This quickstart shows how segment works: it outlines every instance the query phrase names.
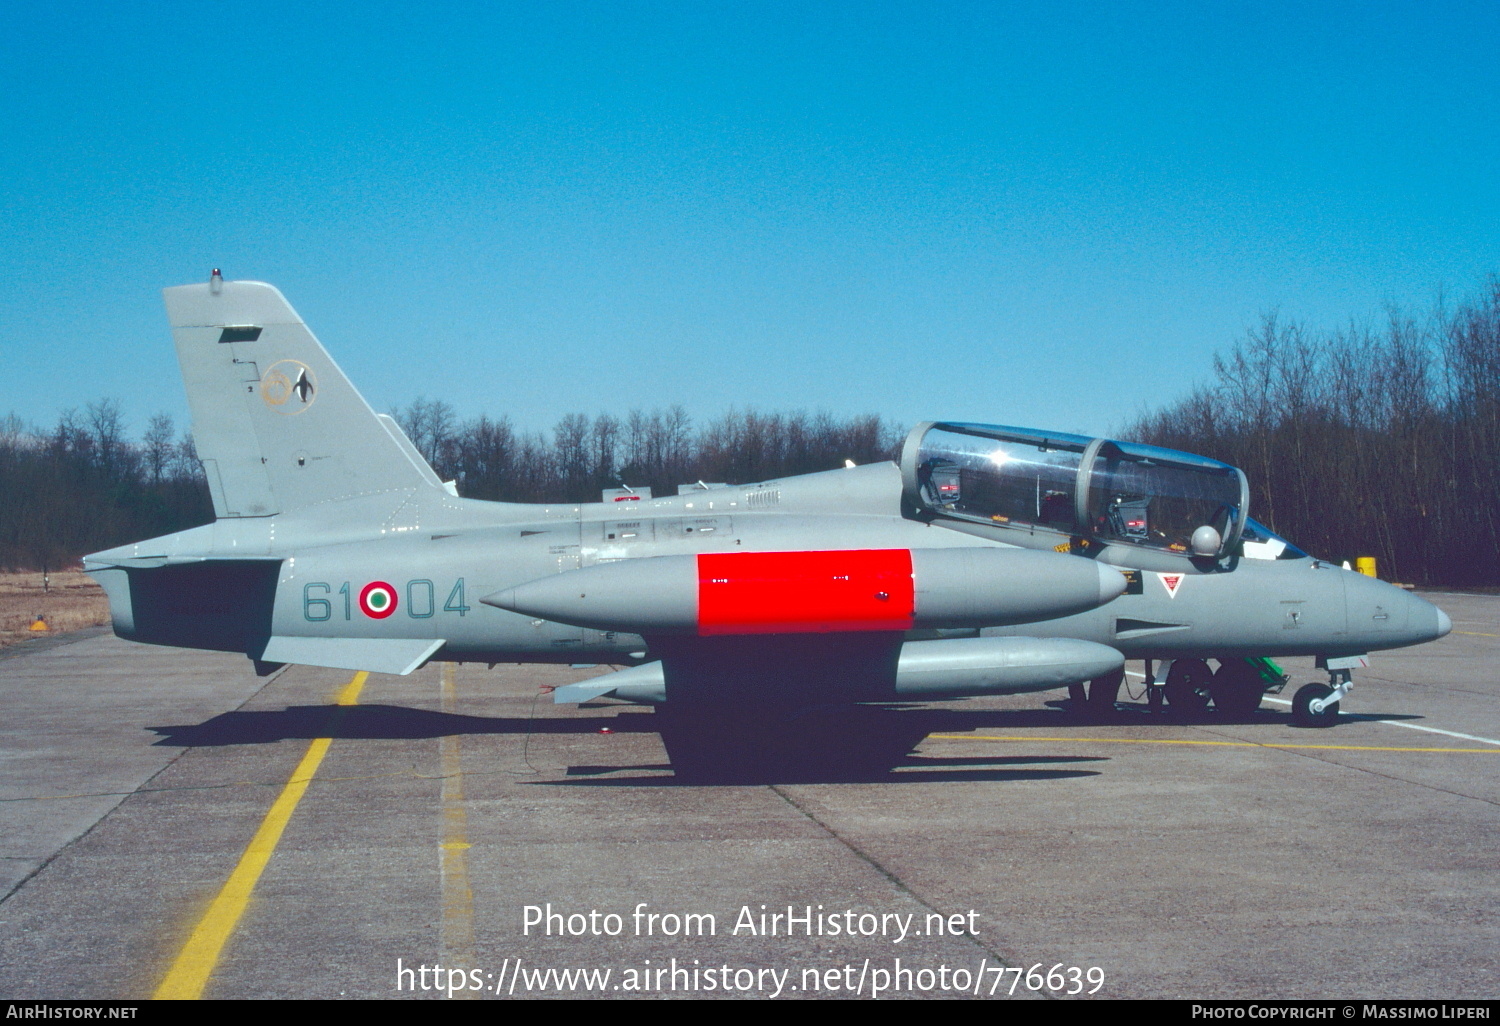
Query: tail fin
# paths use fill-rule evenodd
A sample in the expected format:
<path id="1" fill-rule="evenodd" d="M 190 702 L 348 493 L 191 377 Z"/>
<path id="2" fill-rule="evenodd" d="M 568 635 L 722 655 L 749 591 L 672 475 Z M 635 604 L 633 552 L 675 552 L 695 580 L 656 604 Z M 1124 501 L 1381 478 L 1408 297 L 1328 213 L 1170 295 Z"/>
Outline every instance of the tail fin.
<path id="1" fill-rule="evenodd" d="M 267 516 L 350 495 L 380 491 L 443 488 L 439 479 L 393 422 L 374 413 L 276 288 L 256 281 L 223 282 L 216 274 L 209 284 L 180 286 L 163 290 L 192 413 L 194 440 L 208 479 L 217 518 Z"/>

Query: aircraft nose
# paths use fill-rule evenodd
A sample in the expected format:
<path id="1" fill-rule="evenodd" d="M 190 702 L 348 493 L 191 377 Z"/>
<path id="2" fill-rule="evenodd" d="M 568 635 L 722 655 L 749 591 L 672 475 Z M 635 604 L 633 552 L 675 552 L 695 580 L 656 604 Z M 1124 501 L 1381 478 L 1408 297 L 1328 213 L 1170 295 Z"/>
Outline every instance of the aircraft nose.
<path id="1" fill-rule="evenodd" d="M 1375 649 L 1386 649 L 1419 644 L 1442 637 L 1451 631 L 1452 623 L 1448 616 L 1429 601 L 1389 583 L 1347 571 L 1343 576 L 1346 586 L 1349 637 Z"/>
<path id="2" fill-rule="evenodd" d="M 1410 637 L 1408 644 L 1415 644 L 1438 639 L 1448 634 L 1452 629 L 1452 622 L 1448 615 L 1432 603 L 1409 592 L 1405 592 L 1406 616 L 1406 634 Z"/>
<path id="3" fill-rule="evenodd" d="M 1452 628 L 1452 622 L 1450 618 L 1444 611 L 1432 604 L 1428 603 L 1436 614 L 1435 623 L 1435 630 L 1432 636 L 1434 640 L 1445 636 L 1451 632 Z"/>

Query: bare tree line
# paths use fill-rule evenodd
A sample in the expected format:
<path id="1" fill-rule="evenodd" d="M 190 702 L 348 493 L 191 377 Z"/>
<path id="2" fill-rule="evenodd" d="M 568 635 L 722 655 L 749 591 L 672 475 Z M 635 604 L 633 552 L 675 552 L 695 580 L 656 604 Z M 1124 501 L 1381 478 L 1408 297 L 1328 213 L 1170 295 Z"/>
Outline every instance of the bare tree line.
<path id="1" fill-rule="evenodd" d="M 1453 307 L 1440 302 L 1419 317 L 1391 308 L 1382 323 L 1318 332 L 1271 314 L 1214 363 L 1214 380 L 1168 408 L 1144 415 L 1121 433 L 1126 437 L 1203 454 L 1240 466 L 1251 480 L 1251 514 L 1316 556 L 1342 561 L 1369 554 L 1378 558 L 1383 577 L 1416 583 L 1464 586 L 1500 584 L 1500 280 L 1492 280 L 1478 297 Z"/>
<path id="2" fill-rule="evenodd" d="M 902 439 L 900 428 L 872 415 L 841 420 L 827 414 L 730 411 L 696 431 L 682 406 L 647 412 L 635 409 L 628 416 L 569 414 L 561 418 L 550 436 L 516 431 L 508 417 L 480 417 L 461 424 L 446 401 L 419 398 L 394 414 L 417 448 L 445 480 L 453 480 L 465 497 L 519 502 L 598 501 L 603 489 L 624 486 L 652 489 L 657 496 L 674 494 L 678 486 L 700 481 L 742 483 L 842 467 L 846 459 L 862 464 L 890 459 Z"/>
<path id="3" fill-rule="evenodd" d="M 1500 279 L 1470 301 L 1413 315 L 1391 309 L 1382 323 L 1318 332 L 1271 314 L 1214 363 L 1214 379 L 1165 409 L 1142 415 L 1119 435 L 1214 457 L 1244 468 L 1252 485 L 1252 514 L 1317 556 L 1339 560 L 1374 554 L 1385 576 L 1422 584 L 1500 585 Z M 568 414 L 548 433 L 519 431 L 506 416 L 460 420 L 448 402 L 420 397 L 394 414 L 421 453 L 466 497 L 523 502 L 597 501 L 603 489 L 626 485 L 666 494 L 695 481 L 741 483 L 891 459 L 902 431 L 876 416 L 731 411 L 696 429 L 682 406 L 617 415 Z M 60 566 L 98 549 L 209 522 L 211 505 L 192 443 L 164 413 L 151 418 L 139 440 L 129 439 L 118 403 L 107 399 L 64 413 L 51 431 L 28 426 L 13 415 L 0 420 L 0 568 Z"/>
<path id="4" fill-rule="evenodd" d="M 696 431 L 684 408 L 632 412 L 626 416 L 569 414 L 549 434 L 516 431 L 508 417 L 477 417 L 461 424 L 447 401 L 419 398 L 394 414 L 414 443 L 445 480 L 453 480 L 465 497 L 522 502 L 598 502 L 604 489 L 627 485 L 669 495 L 680 485 L 703 481 L 739 483 L 839 467 L 848 459 L 861 463 L 890 459 L 901 436 L 898 429 L 873 416 L 841 420 L 826 414 L 730 412 Z M 64 413 L 53 430 L 37 429 L 12 415 L 0 420 L 0 567 L 15 569 L 68 566 L 86 553 L 212 521 L 211 502 L 191 438 L 178 435 L 170 415 L 153 416 L 139 440 L 130 440 L 118 402 L 107 399 Z"/>
<path id="5" fill-rule="evenodd" d="M 191 439 L 179 438 L 170 415 L 153 416 L 139 441 L 130 441 L 118 402 L 103 398 L 82 411 L 68 410 L 51 431 L 36 430 L 12 414 L 0 420 L 0 568 L 33 569 L 67 566 L 87 552 L 211 521 L 212 509 Z"/>

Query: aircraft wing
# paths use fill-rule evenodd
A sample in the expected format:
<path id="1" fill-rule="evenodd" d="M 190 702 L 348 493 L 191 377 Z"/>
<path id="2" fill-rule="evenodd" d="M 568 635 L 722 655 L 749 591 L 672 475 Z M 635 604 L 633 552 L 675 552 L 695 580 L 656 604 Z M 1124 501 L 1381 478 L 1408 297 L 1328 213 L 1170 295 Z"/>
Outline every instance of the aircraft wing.
<path id="1" fill-rule="evenodd" d="M 445 639 L 328 638 L 272 636 L 260 658 L 262 662 L 296 664 L 404 675 L 418 669 L 446 643 Z"/>

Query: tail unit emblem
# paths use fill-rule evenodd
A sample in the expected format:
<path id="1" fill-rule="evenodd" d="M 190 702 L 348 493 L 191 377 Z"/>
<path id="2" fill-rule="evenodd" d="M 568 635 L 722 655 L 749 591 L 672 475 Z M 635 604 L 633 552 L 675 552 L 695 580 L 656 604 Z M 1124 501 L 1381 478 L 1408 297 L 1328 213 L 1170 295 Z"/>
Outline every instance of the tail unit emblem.
<path id="1" fill-rule="evenodd" d="M 263 376 L 261 383 L 261 396 L 266 405 L 273 411 L 287 415 L 294 415 L 305 411 L 315 400 L 317 391 L 315 378 L 310 368 L 297 360 L 282 360 L 272 365 Z"/>

